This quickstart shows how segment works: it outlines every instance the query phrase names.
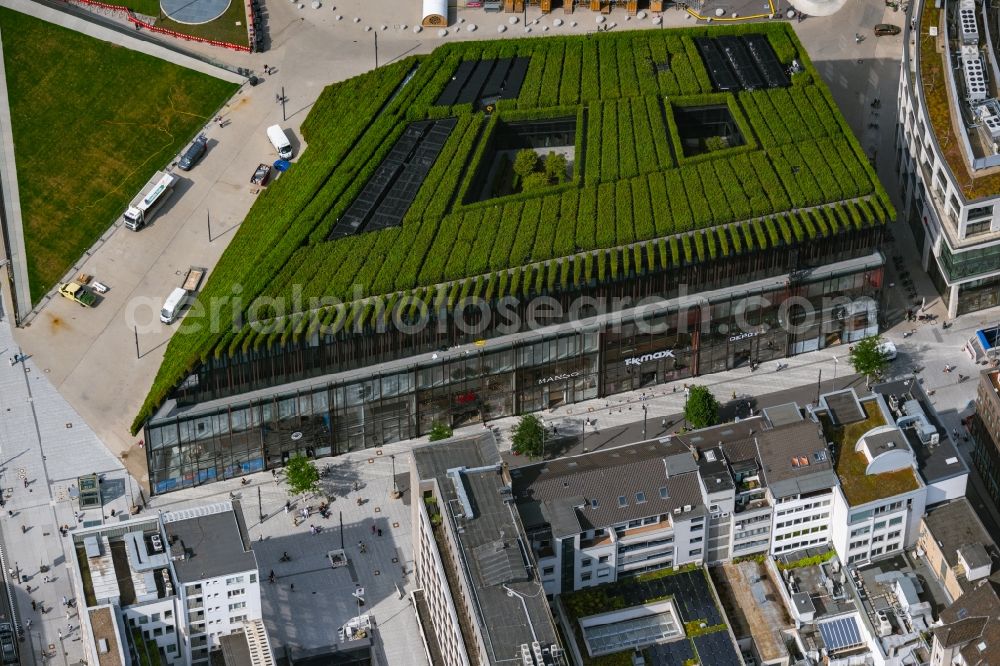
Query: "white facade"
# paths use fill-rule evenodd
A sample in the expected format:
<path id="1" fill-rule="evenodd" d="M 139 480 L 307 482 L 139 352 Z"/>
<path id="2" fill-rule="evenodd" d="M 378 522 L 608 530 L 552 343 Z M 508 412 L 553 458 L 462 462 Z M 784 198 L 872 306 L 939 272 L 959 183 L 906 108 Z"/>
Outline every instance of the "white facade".
<path id="1" fill-rule="evenodd" d="M 919 24 L 926 0 L 916 0 L 909 13 L 917 22 L 914 27 L 904 20 L 902 68 L 899 87 L 896 164 L 900 175 L 903 204 L 899 212 L 908 221 L 916 239 L 922 265 L 947 303 L 949 317 L 997 305 L 1000 301 L 1000 204 L 1000 191 L 979 193 L 971 200 L 962 190 L 971 183 L 967 165 L 974 164 L 976 176 L 993 175 L 1000 167 L 1000 142 L 992 142 L 990 123 L 981 119 L 982 132 L 970 125 L 969 130 L 943 137 L 934 136 L 920 79 L 919 58 L 941 59 L 941 54 L 932 48 L 928 54 L 917 48 L 933 27 L 939 30 L 938 45 L 949 41 L 949 54 L 958 57 L 957 49 L 970 48 L 978 53 L 962 59 L 964 77 L 982 78 L 983 67 L 978 54 L 991 52 L 997 45 L 989 45 L 980 52 L 977 47 L 961 46 L 962 38 L 979 33 L 975 20 L 980 11 L 968 12 L 956 25 L 960 34 L 949 34 L 949 25 L 931 26 Z M 945 80 L 934 94 L 948 93 L 953 119 L 959 109 L 974 114 L 967 99 L 957 100 L 955 69 L 945 66 Z M 955 174 L 943 156 L 942 144 L 962 153 L 963 173 Z M 984 93 L 981 85 L 973 91 L 976 103 L 981 103 Z M 943 3 L 946 7 L 952 5 L 957 16 L 957 3 Z M 995 71 L 994 63 L 990 62 L 986 70 Z M 971 89 L 962 81 L 963 89 Z M 981 147 L 973 152 L 973 144 Z"/>
<path id="2" fill-rule="evenodd" d="M 779 498 L 776 503 L 772 521 L 772 529 L 770 551 L 772 555 L 795 551 L 803 548 L 820 546 L 831 541 L 831 518 L 835 492 L 835 488 L 831 488 L 804 496 L 796 495 Z"/>
<path id="3" fill-rule="evenodd" d="M 72 532 L 77 552 L 84 551 L 74 558 L 74 580 L 77 599 L 87 600 L 85 580 L 89 583 L 95 603 L 81 610 L 82 631 L 93 663 L 97 663 L 100 640 L 89 625 L 92 610 L 108 607 L 115 620 L 114 630 L 118 644 L 127 656 L 134 650 L 158 650 L 166 664 L 173 666 L 201 666 L 209 663 L 211 651 L 220 647 L 220 637 L 242 631 L 245 623 L 262 619 L 259 579 L 254 556 L 240 531 L 232 503 L 226 502 L 192 510 L 193 515 L 167 513 Z M 215 525 L 232 526 L 231 533 L 221 529 L 209 532 L 208 545 L 171 538 L 171 532 L 188 521 L 203 519 L 218 521 Z M 212 575 L 192 579 L 186 560 L 191 553 L 202 557 Z M 236 556 L 226 557 L 227 550 Z"/>

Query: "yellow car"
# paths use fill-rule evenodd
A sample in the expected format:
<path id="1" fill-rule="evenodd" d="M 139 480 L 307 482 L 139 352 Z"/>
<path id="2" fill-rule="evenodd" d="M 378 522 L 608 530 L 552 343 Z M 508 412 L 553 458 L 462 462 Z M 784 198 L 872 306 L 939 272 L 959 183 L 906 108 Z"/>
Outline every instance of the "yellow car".
<path id="1" fill-rule="evenodd" d="M 75 282 L 69 282 L 59 286 L 59 293 L 63 296 L 78 303 L 84 307 L 92 307 L 96 300 L 96 296 L 86 287 Z"/>

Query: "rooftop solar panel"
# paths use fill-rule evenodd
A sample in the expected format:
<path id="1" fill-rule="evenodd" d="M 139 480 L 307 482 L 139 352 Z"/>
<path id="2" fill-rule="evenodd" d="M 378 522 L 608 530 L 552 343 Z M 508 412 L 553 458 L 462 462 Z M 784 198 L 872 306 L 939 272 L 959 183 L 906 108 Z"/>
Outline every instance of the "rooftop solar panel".
<path id="1" fill-rule="evenodd" d="M 831 651 L 839 651 L 858 647 L 864 644 L 855 616 L 847 616 L 819 624 L 820 633 L 827 648 Z"/>
<path id="2" fill-rule="evenodd" d="M 438 99 L 436 100 L 435 105 L 440 106 L 449 106 L 455 104 L 458 97 L 461 92 L 466 81 L 476 67 L 477 61 L 462 61 L 459 65 L 453 77 L 445 87 Z"/>
<path id="3" fill-rule="evenodd" d="M 475 69 L 466 82 L 458 96 L 457 103 L 461 104 L 472 103 L 479 99 L 481 90 L 485 84 L 496 60 L 483 60 L 478 62 Z"/>
<path id="4" fill-rule="evenodd" d="M 727 631 L 719 631 L 708 634 L 703 634 L 692 639 L 702 666 L 743 666 L 743 661 L 739 655 Z"/>
<path id="5" fill-rule="evenodd" d="M 331 240 L 363 232 L 387 228 L 401 224 L 402 220 L 445 142 L 457 123 L 455 117 L 436 121 L 423 121 L 411 123 L 406 129 L 355 199 L 334 226 L 326 240 Z"/>
<path id="6" fill-rule="evenodd" d="M 715 40 L 710 38 L 695 38 L 695 43 L 701 55 L 713 85 L 717 91 L 729 91 L 738 90 L 740 86 L 737 80 L 730 70 L 728 64 L 716 45 Z"/>
<path id="7" fill-rule="evenodd" d="M 733 69 L 737 78 L 744 89 L 751 90 L 764 88 L 764 82 L 743 42 L 736 37 L 724 36 L 716 39 L 719 47 Z"/>
<path id="8" fill-rule="evenodd" d="M 482 97 L 490 97 L 499 96 L 502 90 L 504 82 L 514 62 L 513 58 L 498 59 L 482 91 Z"/>
<path id="9" fill-rule="evenodd" d="M 770 42 L 764 35 L 759 34 L 743 35 L 743 39 L 746 44 L 752 58 L 757 65 L 769 88 L 787 87 L 790 83 L 784 68 L 779 61 Z"/>
<path id="10" fill-rule="evenodd" d="M 526 75 L 530 59 L 525 57 L 517 57 L 514 61 L 508 74 L 501 94 L 501 99 L 513 99 L 518 96 Z"/>

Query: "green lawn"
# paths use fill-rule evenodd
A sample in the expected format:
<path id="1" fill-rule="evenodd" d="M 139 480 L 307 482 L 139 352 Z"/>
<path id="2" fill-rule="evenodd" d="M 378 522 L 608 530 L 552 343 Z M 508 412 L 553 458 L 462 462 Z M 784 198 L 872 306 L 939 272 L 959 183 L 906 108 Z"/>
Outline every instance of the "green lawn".
<path id="1" fill-rule="evenodd" d="M 154 172 L 164 167 L 238 87 L 232 84 L 5 9 L 0 9 L 0 21 L 10 101 L 31 295 L 36 303 L 107 229 Z"/>
<path id="2" fill-rule="evenodd" d="M 232 0 L 225 13 L 216 20 L 200 25 L 190 25 L 176 22 L 163 17 L 159 0 L 107 0 L 111 3 L 126 7 L 145 17 L 156 17 L 155 26 L 175 31 L 183 34 L 242 45 L 248 45 L 247 23 L 245 5 L 242 0 Z"/>

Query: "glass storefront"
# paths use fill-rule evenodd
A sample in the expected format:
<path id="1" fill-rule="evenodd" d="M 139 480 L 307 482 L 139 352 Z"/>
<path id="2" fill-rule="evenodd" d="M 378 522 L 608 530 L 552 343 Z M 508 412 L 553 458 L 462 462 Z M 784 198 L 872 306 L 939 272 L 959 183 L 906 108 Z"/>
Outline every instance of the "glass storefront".
<path id="1" fill-rule="evenodd" d="M 958 294 L 957 314 L 959 315 L 1000 305 L 1000 275 L 988 278 L 980 279 L 959 285 Z"/>
<path id="2" fill-rule="evenodd" d="M 658 309 L 622 311 L 621 320 L 577 322 L 518 336 L 508 341 L 489 341 L 465 351 L 440 352 L 371 368 L 369 377 L 345 379 L 336 376 L 276 388 L 271 396 L 248 400 L 215 401 L 169 416 L 152 419 L 146 427 L 147 456 L 152 490 L 156 494 L 283 465 L 292 454 L 313 457 L 333 455 L 420 436 L 438 421 L 454 427 L 510 415 L 538 411 L 714 372 L 747 366 L 858 339 L 878 331 L 877 306 L 883 275 L 881 266 L 840 275 L 817 275 L 802 283 L 792 282 L 759 292 L 734 291 L 705 303 L 680 309 L 666 302 Z"/>
<path id="3" fill-rule="evenodd" d="M 953 253 L 945 241 L 941 246 L 940 263 L 950 282 L 977 275 L 994 272 L 1000 267 L 1000 244 L 990 246 L 982 248 Z"/>

